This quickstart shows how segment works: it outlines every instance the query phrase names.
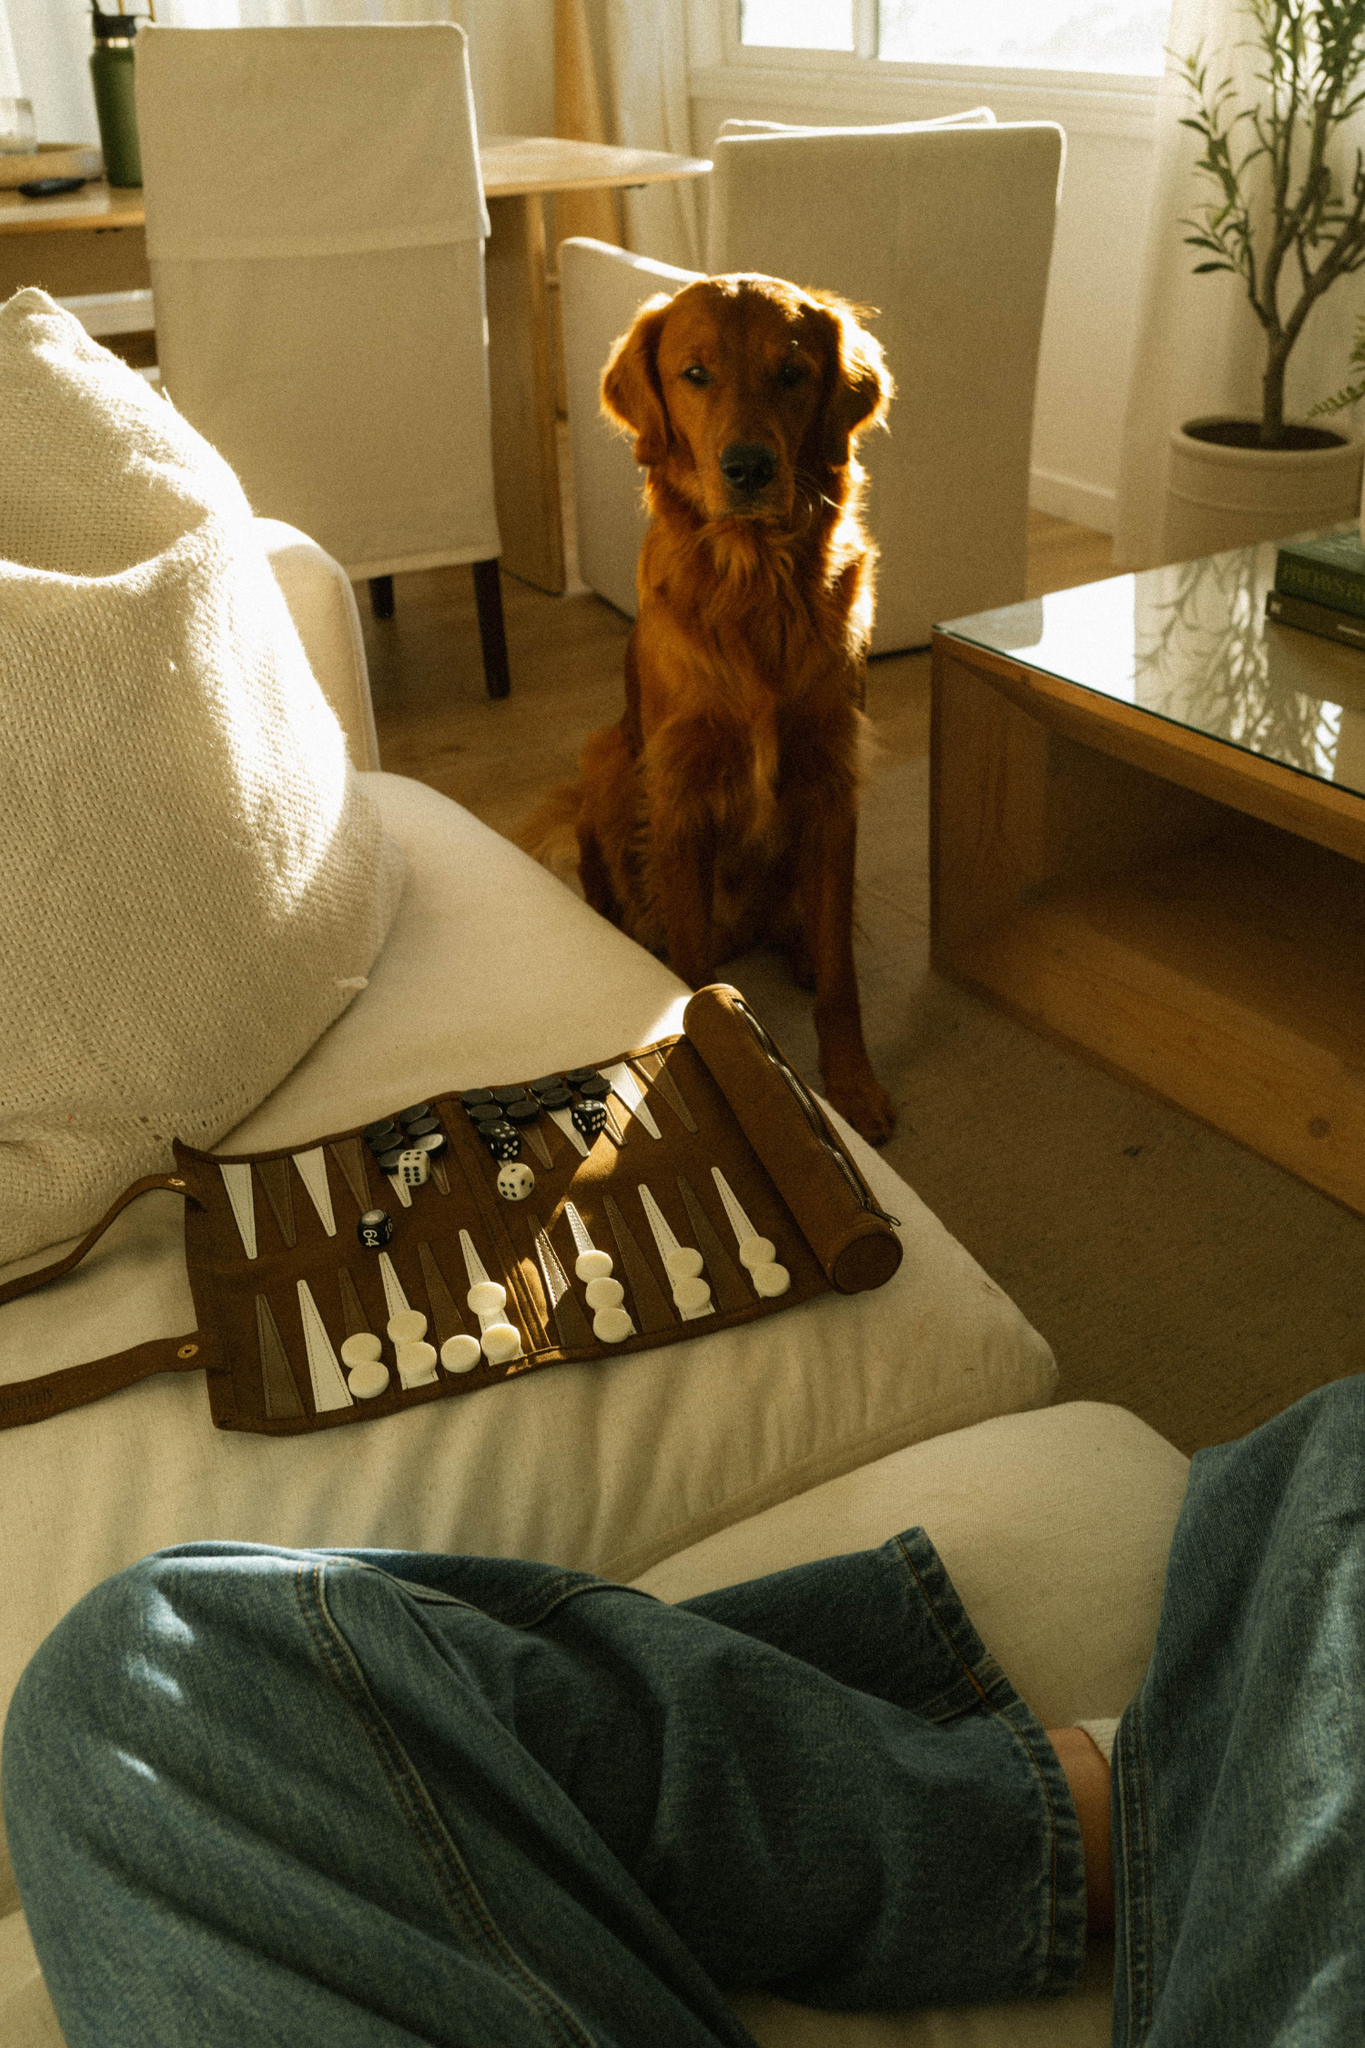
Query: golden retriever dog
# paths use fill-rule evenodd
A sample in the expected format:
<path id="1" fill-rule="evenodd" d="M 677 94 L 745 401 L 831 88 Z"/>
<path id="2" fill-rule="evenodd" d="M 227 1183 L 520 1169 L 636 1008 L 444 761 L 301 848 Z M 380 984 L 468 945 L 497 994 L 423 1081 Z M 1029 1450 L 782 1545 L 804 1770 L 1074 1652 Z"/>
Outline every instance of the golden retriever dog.
<path id="1" fill-rule="evenodd" d="M 646 305 L 613 350 L 602 380 L 603 409 L 633 435 L 651 519 L 638 564 L 639 613 L 625 653 L 625 714 L 584 743 L 578 786 L 558 792 L 521 828 L 520 843 L 551 865 L 574 835 L 586 901 L 698 987 L 716 979 L 718 963 L 765 941 L 787 950 L 797 983 L 811 988 L 826 1095 L 864 1137 L 879 1144 L 891 1133 L 894 1112 L 865 1052 L 852 949 L 857 794 L 867 725 L 862 712 L 876 554 L 859 518 L 864 479 L 854 453 L 855 437 L 883 418 L 894 389 L 879 347 L 848 304 L 762 275 L 705 279 Z"/>

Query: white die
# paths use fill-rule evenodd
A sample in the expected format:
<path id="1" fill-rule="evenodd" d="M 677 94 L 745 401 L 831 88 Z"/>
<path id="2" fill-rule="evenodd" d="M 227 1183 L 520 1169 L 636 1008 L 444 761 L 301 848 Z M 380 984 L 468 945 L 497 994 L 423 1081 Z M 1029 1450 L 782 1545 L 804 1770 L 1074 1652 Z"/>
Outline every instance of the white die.
<path id="1" fill-rule="evenodd" d="M 428 1178 L 429 1166 L 427 1153 L 419 1149 L 411 1149 L 401 1152 L 398 1163 L 398 1176 L 405 1185 L 411 1187 L 424 1185 Z"/>
<path id="2" fill-rule="evenodd" d="M 505 1163 L 499 1171 L 496 1182 L 498 1194 L 508 1201 L 518 1202 L 526 1199 L 535 1189 L 535 1177 L 530 1168 L 519 1161 Z"/>

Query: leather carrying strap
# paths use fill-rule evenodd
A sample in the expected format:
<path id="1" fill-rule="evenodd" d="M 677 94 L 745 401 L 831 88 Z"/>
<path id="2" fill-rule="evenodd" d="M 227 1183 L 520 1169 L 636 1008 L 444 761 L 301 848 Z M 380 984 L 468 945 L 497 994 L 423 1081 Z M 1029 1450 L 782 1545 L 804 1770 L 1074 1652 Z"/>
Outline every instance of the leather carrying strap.
<path id="1" fill-rule="evenodd" d="M 200 1335 L 196 1333 L 153 1340 L 101 1359 L 0 1386 L 0 1429 L 38 1421 L 64 1410 L 80 1406 L 162 1371 L 194 1371 L 203 1364 Z M 75 1268 L 125 1207 L 142 1195 L 155 1190 L 171 1191 L 195 1201 L 183 1176 L 160 1174 L 143 1178 L 126 1188 L 91 1231 L 62 1259 L 0 1285 L 0 1306 L 28 1293 Z"/>

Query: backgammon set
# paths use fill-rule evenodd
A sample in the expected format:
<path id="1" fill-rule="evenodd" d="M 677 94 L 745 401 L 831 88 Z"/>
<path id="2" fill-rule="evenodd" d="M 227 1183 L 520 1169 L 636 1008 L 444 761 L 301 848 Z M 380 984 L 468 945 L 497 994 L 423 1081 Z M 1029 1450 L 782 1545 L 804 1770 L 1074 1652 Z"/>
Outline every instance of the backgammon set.
<path id="1" fill-rule="evenodd" d="M 173 1171 L 136 1181 L 64 1259 L 0 1287 L 2 1305 L 76 1266 L 125 1205 L 154 1188 L 184 1195 L 186 1263 L 199 1328 L 189 1336 L 155 1340 L 97 1361 L 0 1387 L 0 1428 L 37 1421 L 164 1370 L 205 1370 L 212 1420 L 220 1428 L 285 1435 L 339 1426 L 494 1385 L 555 1362 L 600 1360 L 763 1318 L 828 1291 L 857 1292 L 886 1283 L 901 1264 L 902 1242 L 836 1132 L 735 989 L 715 985 L 688 1002 L 681 1034 L 583 1068 L 434 1095 L 366 1125 L 292 1149 L 243 1156 L 201 1152 L 175 1142 Z"/>

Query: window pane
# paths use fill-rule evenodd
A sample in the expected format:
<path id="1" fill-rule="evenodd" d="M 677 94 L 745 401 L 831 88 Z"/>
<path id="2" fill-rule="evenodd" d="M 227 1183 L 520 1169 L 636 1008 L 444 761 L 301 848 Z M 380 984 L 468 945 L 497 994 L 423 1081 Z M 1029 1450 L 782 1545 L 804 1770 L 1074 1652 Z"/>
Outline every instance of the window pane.
<path id="1" fill-rule="evenodd" d="M 740 0 L 740 41 L 747 46 L 821 49 L 848 51 L 854 50 L 853 0 Z"/>
<path id="2" fill-rule="evenodd" d="M 931 63 L 985 63 L 1011 67 L 1159 75 L 1164 69 L 1164 47 L 1169 29 L 1171 0 L 1029 0 L 1026 6 L 1018 0 L 881 0 L 879 11 L 879 54 L 882 59 Z"/>

